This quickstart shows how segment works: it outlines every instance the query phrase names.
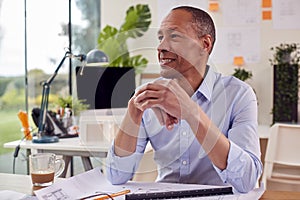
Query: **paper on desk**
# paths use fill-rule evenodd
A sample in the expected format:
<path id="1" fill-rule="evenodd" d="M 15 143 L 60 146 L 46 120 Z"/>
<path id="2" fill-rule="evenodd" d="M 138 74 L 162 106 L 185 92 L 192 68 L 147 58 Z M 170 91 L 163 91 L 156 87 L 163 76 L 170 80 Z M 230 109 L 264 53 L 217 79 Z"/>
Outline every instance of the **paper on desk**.
<path id="1" fill-rule="evenodd" d="M 3 200 L 12 200 L 24 198 L 27 195 L 25 194 L 14 191 L 10 190 L 0 190 L 0 198 Z"/>
<path id="2" fill-rule="evenodd" d="M 55 200 L 62 199 L 69 200 L 78 199 L 94 194 L 99 193 L 111 193 L 127 189 L 131 190 L 131 193 L 163 192 L 170 191 L 186 190 L 197 189 L 204 189 L 216 187 L 217 186 L 213 186 L 190 184 L 183 184 L 161 183 L 128 182 L 127 184 L 121 185 L 113 185 L 107 181 L 105 176 L 101 172 L 99 167 L 94 169 L 61 181 L 41 190 L 35 191 L 37 198 L 43 200 Z M 251 200 L 258 199 L 262 195 L 264 191 L 263 186 L 246 194 L 239 194 L 219 196 L 201 197 L 201 199 L 214 200 L 220 200 L 218 199 L 227 200 Z M 124 200 L 126 196 L 120 196 L 113 199 L 120 200 Z M 197 198 L 184 198 L 187 199 L 191 199 L 195 200 Z"/>
<path id="3" fill-rule="evenodd" d="M 100 193 L 110 193 L 122 190 L 123 186 L 116 186 L 112 185 L 106 180 L 105 176 L 101 173 L 100 168 L 95 168 L 95 169 L 85 172 L 58 182 L 46 188 L 35 191 L 37 198 L 43 200 L 56 200 L 60 199 L 69 200 L 79 199 L 93 194 Z"/>

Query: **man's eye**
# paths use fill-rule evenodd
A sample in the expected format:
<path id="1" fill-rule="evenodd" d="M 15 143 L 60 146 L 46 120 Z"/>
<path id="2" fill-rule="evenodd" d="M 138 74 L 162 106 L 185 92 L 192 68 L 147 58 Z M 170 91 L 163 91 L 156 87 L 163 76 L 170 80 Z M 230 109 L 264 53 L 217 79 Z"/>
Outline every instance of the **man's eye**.
<path id="1" fill-rule="evenodd" d="M 158 40 L 161 41 L 162 41 L 163 37 L 164 36 L 158 36 Z"/>
<path id="2" fill-rule="evenodd" d="M 175 38 L 179 37 L 179 35 L 177 34 L 171 34 L 170 37 L 174 39 Z"/>

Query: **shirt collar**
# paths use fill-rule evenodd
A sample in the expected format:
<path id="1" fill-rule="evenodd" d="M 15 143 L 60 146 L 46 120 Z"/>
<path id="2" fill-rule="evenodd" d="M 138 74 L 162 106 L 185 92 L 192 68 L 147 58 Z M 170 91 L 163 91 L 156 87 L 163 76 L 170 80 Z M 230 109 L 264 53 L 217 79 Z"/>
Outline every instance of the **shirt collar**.
<path id="1" fill-rule="evenodd" d="M 192 99 L 198 99 L 202 96 L 203 96 L 208 100 L 210 101 L 211 100 L 213 87 L 216 80 L 216 76 L 214 71 L 213 71 L 212 67 L 211 67 L 207 65 L 208 70 L 204 78 L 204 79 L 199 87 L 195 93 L 193 94 Z"/>

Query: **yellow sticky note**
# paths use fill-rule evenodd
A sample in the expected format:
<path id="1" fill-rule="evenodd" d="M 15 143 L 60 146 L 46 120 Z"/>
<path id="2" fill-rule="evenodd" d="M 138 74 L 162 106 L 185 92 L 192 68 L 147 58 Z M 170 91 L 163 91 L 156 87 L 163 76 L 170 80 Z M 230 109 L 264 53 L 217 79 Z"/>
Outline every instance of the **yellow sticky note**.
<path id="1" fill-rule="evenodd" d="M 262 11 L 262 19 L 265 20 L 271 20 L 272 18 L 272 11 Z"/>
<path id="2" fill-rule="evenodd" d="M 243 56 L 235 56 L 234 59 L 234 65 L 239 66 L 245 65 L 244 64 L 244 60 Z"/>
<path id="3" fill-rule="evenodd" d="M 272 7 L 272 0 L 262 0 L 262 7 L 264 8 L 268 8 Z"/>
<path id="4" fill-rule="evenodd" d="M 219 3 L 217 2 L 210 2 L 209 5 L 209 10 L 212 11 L 218 11 L 219 9 Z"/>

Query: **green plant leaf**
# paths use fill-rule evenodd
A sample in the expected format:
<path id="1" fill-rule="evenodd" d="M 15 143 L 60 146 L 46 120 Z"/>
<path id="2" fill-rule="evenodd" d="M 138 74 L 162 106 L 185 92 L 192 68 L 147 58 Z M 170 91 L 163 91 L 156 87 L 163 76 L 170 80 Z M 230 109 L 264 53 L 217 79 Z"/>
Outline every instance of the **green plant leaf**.
<path id="1" fill-rule="evenodd" d="M 125 32 L 128 37 L 135 38 L 141 37 L 147 31 L 149 26 L 151 23 L 151 15 L 149 7 L 146 5 L 139 4 L 134 7 L 135 6 L 132 6 L 127 10 L 127 14 L 124 22 L 120 29 L 120 32 Z"/>
<path id="2" fill-rule="evenodd" d="M 126 42 L 122 41 L 120 41 L 119 37 L 110 37 L 104 42 L 100 45 L 99 44 L 99 49 L 106 53 L 109 58 L 110 64 L 112 66 L 123 66 L 120 61 L 128 58 L 126 57 L 129 57 L 128 48 Z M 122 59 L 120 60 L 120 57 L 124 59 Z M 118 63 L 121 65 L 116 65 Z"/>
<path id="3" fill-rule="evenodd" d="M 235 77 L 241 79 L 239 80 L 246 81 L 247 79 L 251 79 L 252 77 L 252 72 L 250 71 L 248 71 L 242 68 L 238 68 L 234 69 L 233 77 L 234 75 Z"/>
<path id="4" fill-rule="evenodd" d="M 273 53 L 274 51 L 273 58 L 269 60 L 272 66 L 276 65 L 285 64 L 292 64 L 290 65 L 296 64 L 300 65 L 300 45 L 296 43 L 290 43 L 292 44 L 286 43 L 282 43 L 278 46 L 269 48 Z"/>
<path id="5" fill-rule="evenodd" d="M 142 72 L 148 63 L 148 60 L 144 58 L 140 55 L 135 55 L 137 56 L 130 57 L 128 61 L 126 62 L 128 62 L 128 66 L 135 66 L 135 69 L 137 74 Z"/>
<path id="6" fill-rule="evenodd" d="M 142 57 L 142 55 L 132 56 L 130 55 L 127 44 L 127 40 L 130 38 L 137 38 L 143 36 L 148 29 L 151 23 L 151 15 L 149 7 L 147 4 L 137 4 L 139 5 L 129 7 L 126 13 L 125 22 L 121 26 L 119 30 L 109 25 L 106 26 L 100 33 L 97 40 L 99 49 L 106 53 L 109 58 L 109 66 L 122 67 L 134 67 L 137 73 L 141 73 L 143 68 L 145 68 L 148 61 L 147 59 Z"/>
<path id="7" fill-rule="evenodd" d="M 76 98 L 74 98 L 70 95 L 69 95 L 65 97 L 59 97 L 56 103 L 55 101 L 54 104 L 56 104 L 60 107 L 62 108 L 69 107 L 71 108 L 74 114 L 74 115 L 78 115 L 81 111 L 88 109 L 90 105 L 86 104 L 85 101 L 87 100 L 80 100 Z"/>
<path id="8" fill-rule="evenodd" d="M 58 102 L 57 102 L 60 107 L 64 108 L 68 106 L 69 107 L 73 106 L 72 105 L 72 96 L 68 96 L 64 98 L 63 97 L 59 97 L 58 100 Z"/>
<path id="9" fill-rule="evenodd" d="M 105 25 L 105 29 L 104 27 L 100 33 L 99 33 L 97 41 L 98 43 L 98 48 L 102 49 L 101 48 L 101 46 L 105 44 L 106 40 L 107 40 L 114 37 L 118 32 L 119 31 L 115 28 L 109 25 L 107 25 L 106 27 Z"/>

